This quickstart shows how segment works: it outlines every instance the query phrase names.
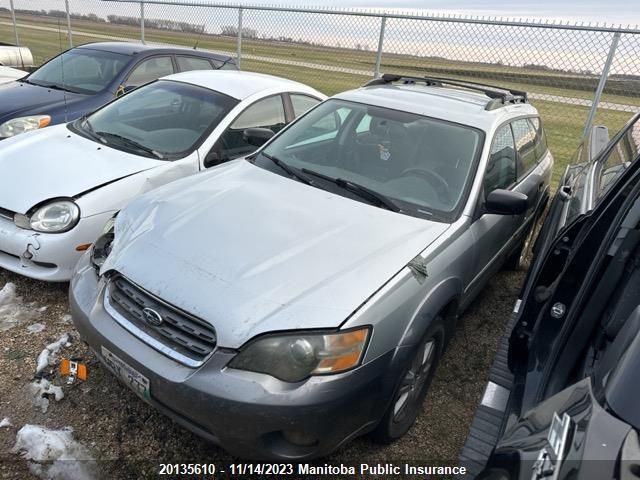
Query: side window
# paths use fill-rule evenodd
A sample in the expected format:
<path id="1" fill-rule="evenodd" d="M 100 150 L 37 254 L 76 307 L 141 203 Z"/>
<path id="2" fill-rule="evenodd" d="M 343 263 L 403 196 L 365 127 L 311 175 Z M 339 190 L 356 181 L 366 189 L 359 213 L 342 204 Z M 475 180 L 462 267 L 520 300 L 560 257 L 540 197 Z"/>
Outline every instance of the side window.
<path id="1" fill-rule="evenodd" d="M 618 140 L 609 153 L 604 159 L 600 169 L 600 176 L 599 185 L 600 189 L 599 196 L 602 196 L 622 173 L 640 154 L 640 121 L 636 121 Z"/>
<path id="2" fill-rule="evenodd" d="M 126 83 L 127 86 L 132 86 L 136 87 L 170 74 L 174 73 L 173 63 L 170 56 L 164 56 L 162 57 L 153 57 L 143 61 L 136 67 L 130 75 Z"/>
<path id="3" fill-rule="evenodd" d="M 546 137 L 542 124 L 539 118 L 535 117 L 528 119 L 531 125 L 535 132 L 534 148 L 536 155 L 537 161 L 540 161 L 546 153 L 548 149 Z"/>
<path id="4" fill-rule="evenodd" d="M 178 67 L 181 72 L 197 70 L 212 70 L 213 68 L 211 63 L 207 59 L 195 57 L 187 56 L 176 56 Z"/>
<path id="5" fill-rule="evenodd" d="M 283 101 L 281 95 L 276 95 L 258 101 L 247 108 L 244 112 L 239 115 L 233 123 L 221 136 L 213 148 L 221 162 L 241 157 L 255 151 L 256 147 L 246 142 L 243 137 L 244 130 L 248 128 L 267 128 L 277 132 L 286 125 Z"/>
<path id="6" fill-rule="evenodd" d="M 496 189 L 508 189 L 516 180 L 516 152 L 514 140 L 510 125 L 505 125 L 497 131 L 493 141 L 483 183 L 484 185 L 485 195 Z"/>
<path id="7" fill-rule="evenodd" d="M 313 97 L 307 95 L 297 94 L 290 94 L 290 98 L 292 103 L 294 113 L 294 117 L 296 118 L 305 113 L 319 103 L 321 101 Z"/>
<path id="8" fill-rule="evenodd" d="M 537 159 L 535 145 L 536 133 L 527 119 L 513 121 L 512 126 L 515 143 L 518 156 L 517 173 L 518 179 L 522 178 L 534 168 L 537 163 Z"/>

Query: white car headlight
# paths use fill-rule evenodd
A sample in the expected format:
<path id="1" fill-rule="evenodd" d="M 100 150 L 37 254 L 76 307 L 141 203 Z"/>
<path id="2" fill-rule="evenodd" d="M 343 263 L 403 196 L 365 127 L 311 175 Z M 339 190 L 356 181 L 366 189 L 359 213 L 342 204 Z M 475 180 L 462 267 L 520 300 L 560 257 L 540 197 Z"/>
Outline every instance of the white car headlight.
<path id="1" fill-rule="evenodd" d="M 49 125 L 51 121 L 51 117 L 47 115 L 36 115 L 32 116 L 28 116 L 15 118 L 7 121 L 0 125 L 0 138 L 6 138 L 21 134 L 26 132 L 43 128 Z"/>
<path id="2" fill-rule="evenodd" d="M 65 232 L 73 228 L 78 223 L 80 216 L 80 209 L 72 200 L 55 200 L 38 208 L 30 217 L 30 228 L 38 232 L 49 233 L 60 233 Z"/>

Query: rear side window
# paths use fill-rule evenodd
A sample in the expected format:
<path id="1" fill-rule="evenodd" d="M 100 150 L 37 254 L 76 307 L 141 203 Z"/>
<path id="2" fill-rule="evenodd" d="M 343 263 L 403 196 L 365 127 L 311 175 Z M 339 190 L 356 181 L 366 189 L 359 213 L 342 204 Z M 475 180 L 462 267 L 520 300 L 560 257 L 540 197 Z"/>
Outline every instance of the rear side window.
<path id="1" fill-rule="evenodd" d="M 318 99 L 311 97 L 307 95 L 295 94 L 291 94 L 290 97 L 293 106 L 294 114 L 295 118 L 296 118 L 305 113 L 316 105 L 320 102 Z"/>
<path id="2" fill-rule="evenodd" d="M 484 179 L 484 185 L 485 195 L 496 189 L 508 189 L 516 180 L 516 153 L 514 140 L 510 125 L 505 125 L 498 130 L 494 138 Z"/>
<path id="3" fill-rule="evenodd" d="M 170 56 L 164 56 L 160 57 L 154 57 L 144 60 L 136 67 L 130 75 L 127 81 L 127 86 L 139 86 L 167 75 L 174 73 L 173 63 Z"/>
<path id="4" fill-rule="evenodd" d="M 207 59 L 195 57 L 187 56 L 178 56 L 176 57 L 179 70 L 183 72 L 185 71 L 202 70 L 212 70 L 213 68 L 211 64 Z"/>
<path id="5" fill-rule="evenodd" d="M 535 133 L 534 145 L 534 149 L 536 153 L 537 160 L 540 161 L 546 153 L 548 149 L 546 137 L 542 124 L 539 118 L 536 117 L 528 119 Z"/>
<path id="6" fill-rule="evenodd" d="M 534 168 L 538 160 L 536 153 L 536 133 L 532 126 L 527 119 L 513 121 L 512 125 L 516 148 L 518 155 L 518 160 L 517 171 L 518 179 L 521 179 Z"/>

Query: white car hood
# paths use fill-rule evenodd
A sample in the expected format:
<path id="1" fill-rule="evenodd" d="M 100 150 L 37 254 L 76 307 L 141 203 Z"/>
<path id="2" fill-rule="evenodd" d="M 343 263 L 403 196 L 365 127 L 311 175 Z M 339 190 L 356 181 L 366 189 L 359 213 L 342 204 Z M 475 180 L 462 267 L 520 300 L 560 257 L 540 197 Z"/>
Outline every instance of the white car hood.
<path id="1" fill-rule="evenodd" d="M 59 125 L 5 139 L 0 144 L 0 208 L 25 214 L 32 207 L 46 200 L 58 197 L 72 197 L 118 179 L 162 164 L 164 162 L 131 154 L 102 145 L 73 133 L 64 125 Z"/>
<path id="2" fill-rule="evenodd" d="M 260 168 L 244 161 L 230 163 L 207 173 L 178 181 L 143 195 L 120 212 L 116 226 L 116 244 L 102 271 L 114 269 L 162 299 L 211 323 L 217 331 L 219 346 L 236 348 L 254 336 L 268 331 L 304 328 L 335 328 L 410 261 L 448 228 L 448 224 L 433 222 L 392 212 L 308 186 Z"/>
<path id="3" fill-rule="evenodd" d="M 17 69 L 4 66 L 0 66 L 0 83 L 5 83 L 19 79 L 27 75 L 27 72 Z"/>

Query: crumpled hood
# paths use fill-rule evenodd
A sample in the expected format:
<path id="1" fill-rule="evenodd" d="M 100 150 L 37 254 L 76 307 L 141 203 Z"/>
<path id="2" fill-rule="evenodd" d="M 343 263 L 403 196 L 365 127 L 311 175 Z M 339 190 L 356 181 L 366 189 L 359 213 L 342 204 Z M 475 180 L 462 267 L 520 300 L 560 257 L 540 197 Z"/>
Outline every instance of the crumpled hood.
<path id="1" fill-rule="evenodd" d="M 57 125 L 3 140 L 0 144 L 0 207 L 16 212 L 25 213 L 32 207 L 41 202 L 55 197 L 73 197 L 85 191 L 112 181 L 162 164 L 162 161 L 131 154 L 102 145 L 73 133 L 64 125 Z"/>
<path id="2" fill-rule="evenodd" d="M 268 331 L 306 328 L 335 328 L 412 259 L 447 229 L 449 225 L 398 214 L 305 185 L 240 160 L 199 175 L 178 181 L 145 194 L 121 211 L 116 226 L 116 244 L 102 271 L 114 269 L 162 299 L 212 324 L 217 329 L 219 346 L 237 348 L 254 336 Z"/>
<path id="3" fill-rule="evenodd" d="M 34 114 L 44 114 L 55 115 L 59 109 L 66 107 L 69 110 L 75 109 L 75 104 L 83 102 L 90 98 L 90 96 L 69 92 L 64 92 L 60 90 L 51 89 L 22 82 L 15 81 L 0 85 L 0 123 L 15 117 Z"/>

